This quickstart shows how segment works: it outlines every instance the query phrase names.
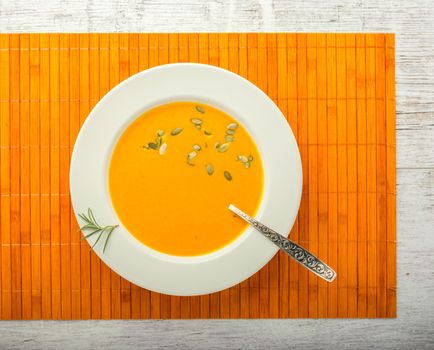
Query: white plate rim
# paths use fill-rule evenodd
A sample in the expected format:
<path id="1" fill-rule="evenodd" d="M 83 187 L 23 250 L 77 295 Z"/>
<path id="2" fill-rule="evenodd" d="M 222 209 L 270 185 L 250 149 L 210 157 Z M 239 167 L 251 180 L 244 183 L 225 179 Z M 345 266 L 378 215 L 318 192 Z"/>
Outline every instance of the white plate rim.
<path id="1" fill-rule="evenodd" d="M 105 224 L 120 224 L 111 237 L 107 249 L 103 254 L 100 242 L 94 249 L 95 253 L 113 270 L 134 284 L 156 292 L 179 296 L 207 294 L 228 288 L 246 279 L 262 268 L 277 252 L 277 247 L 251 228 L 246 229 L 242 236 L 230 245 L 218 251 L 201 257 L 187 258 L 174 257 L 154 251 L 140 243 L 121 225 L 111 204 L 107 183 L 107 171 L 112 149 L 123 130 L 143 111 L 165 102 L 181 100 L 193 100 L 213 105 L 228 112 L 247 128 L 257 143 L 263 161 L 265 182 L 263 200 L 256 217 L 280 233 L 288 235 L 294 223 L 300 203 L 302 190 L 302 169 L 300 156 L 296 140 L 284 116 L 272 100 L 254 84 L 239 75 L 218 67 L 194 63 L 174 63 L 151 68 L 133 75 L 110 90 L 94 107 L 81 128 L 72 153 L 70 171 L 70 189 L 73 208 L 77 218 L 81 222 L 77 215 L 91 207 L 98 221 Z M 88 240 L 91 245 L 96 238 L 91 236 Z"/>

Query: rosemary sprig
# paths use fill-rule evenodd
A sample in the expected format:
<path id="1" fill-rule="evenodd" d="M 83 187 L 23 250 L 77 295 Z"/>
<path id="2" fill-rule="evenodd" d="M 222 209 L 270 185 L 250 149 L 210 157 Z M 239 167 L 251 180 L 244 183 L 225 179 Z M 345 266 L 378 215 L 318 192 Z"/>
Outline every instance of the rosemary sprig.
<path id="1" fill-rule="evenodd" d="M 100 226 L 97 222 L 95 218 L 91 209 L 89 207 L 87 214 L 83 213 L 77 215 L 86 223 L 78 230 L 83 231 L 83 236 L 80 240 L 86 239 L 96 234 L 99 234 L 95 242 L 93 243 L 92 248 L 94 248 L 101 238 L 104 233 L 106 233 L 106 237 L 103 249 L 103 253 L 104 253 L 109 239 L 112 233 L 119 225 L 105 226 Z M 90 231 L 90 233 L 85 234 L 84 231 Z"/>

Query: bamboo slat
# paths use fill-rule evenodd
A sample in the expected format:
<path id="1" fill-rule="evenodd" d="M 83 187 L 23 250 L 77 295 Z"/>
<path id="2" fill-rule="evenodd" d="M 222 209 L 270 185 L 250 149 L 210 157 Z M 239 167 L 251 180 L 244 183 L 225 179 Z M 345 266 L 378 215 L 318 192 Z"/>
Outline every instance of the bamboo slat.
<path id="1" fill-rule="evenodd" d="M 377 138 L 376 107 L 376 78 L 375 80 L 376 69 L 375 56 L 376 46 L 375 36 L 372 34 L 366 34 L 366 98 L 367 144 L 367 234 L 367 317 L 376 317 L 376 299 L 377 285 L 376 269 L 377 224 L 376 219 L 377 203 L 376 195 L 377 189 L 377 165 L 376 142 Z"/>
<path id="2" fill-rule="evenodd" d="M 119 59 L 119 34 L 113 33 L 109 35 L 109 85 L 110 89 L 117 85 L 119 82 L 119 74 L 120 70 Z M 119 319 L 121 316 L 121 295 L 120 291 L 121 285 L 121 278 L 117 274 L 110 270 L 111 307 L 111 318 Z M 159 303 L 155 302 L 155 307 L 159 307 Z M 156 46 L 153 50 L 158 52 L 158 48 Z"/>
<path id="3" fill-rule="evenodd" d="M 317 35 L 313 33 L 308 33 L 306 41 L 307 48 L 306 50 L 307 88 L 307 141 L 308 161 L 307 165 L 308 171 L 308 221 L 308 243 L 309 249 L 313 254 L 318 255 L 318 166 L 318 127 L 317 104 Z M 308 316 L 314 318 L 318 317 L 318 279 L 316 275 L 308 273 Z"/>
<path id="4" fill-rule="evenodd" d="M 20 124 L 20 172 L 23 174 L 29 174 L 30 170 L 30 111 L 29 107 L 30 103 L 29 70 L 29 34 L 22 34 L 20 37 L 20 64 L 19 68 L 20 76 L 20 102 L 19 106 Z M 30 247 L 30 176 L 21 176 L 20 187 L 20 223 L 21 245 L 21 264 L 22 268 L 21 283 L 22 293 L 21 291 L 22 314 L 22 319 L 31 319 L 31 274 L 25 272 L 25 266 L 31 266 Z"/>
<path id="5" fill-rule="evenodd" d="M 239 66 L 240 64 L 238 50 L 239 43 L 239 39 L 237 34 L 231 33 L 228 37 L 228 47 L 229 63 L 228 67 L 232 72 L 237 73 L 239 72 Z M 240 299 L 241 295 L 240 284 L 237 285 L 230 288 L 230 318 L 240 318 L 241 313 L 240 312 Z M 268 303 L 263 307 L 268 309 Z"/>
<path id="6" fill-rule="evenodd" d="M 61 281 L 60 264 L 61 260 L 60 253 L 60 203 L 59 199 L 60 185 L 59 171 L 60 159 L 60 149 L 59 145 L 60 131 L 60 115 L 59 110 L 60 106 L 59 89 L 59 73 L 60 69 L 59 62 L 59 34 L 50 34 L 50 52 L 49 56 L 50 64 L 49 94 L 50 98 L 50 129 L 49 133 L 50 145 L 50 165 L 49 169 L 50 187 L 50 221 L 51 277 L 51 297 L 52 319 L 61 319 Z M 86 303 L 82 309 L 87 310 Z M 84 272 L 84 277 L 87 273 L 88 272 Z"/>
<path id="7" fill-rule="evenodd" d="M 138 42 L 139 50 L 138 65 L 139 63 L 139 71 L 147 69 L 149 66 L 149 35 L 145 34 L 139 34 Z M 150 318 L 150 292 L 144 289 L 140 289 L 140 318 Z"/>
<path id="8" fill-rule="evenodd" d="M 10 126 L 10 135 L 11 156 L 10 160 L 11 198 L 10 212 L 11 238 L 11 284 L 12 292 L 11 296 L 12 314 L 12 318 L 22 319 L 21 284 L 21 269 L 22 265 L 21 256 L 21 235 L 20 231 L 21 227 L 20 196 L 21 198 L 20 185 L 21 174 L 20 171 L 20 97 L 20 43 L 19 45 L 20 37 L 18 34 L 10 35 Z"/>
<path id="9" fill-rule="evenodd" d="M 386 236 L 387 242 L 387 265 L 386 269 L 387 275 L 386 279 L 387 317 L 396 317 L 396 217 L 396 142 L 395 81 L 395 38 L 393 34 L 386 34 L 385 51 L 385 85 L 386 93 L 385 97 L 386 109 L 386 179 L 387 205 L 387 216 L 386 220 L 387 232 Z"/>
<path id="10" fill-rule="evenodd" d="M 61 319 L 71 319 L 71 253 L 70 208 L 69 185 L 70 140 L 70 118 L 69 114 L 70 108 L 70 100 L 69 95 L 70 80 L 69 69 L 60 69 L 59 74 L 59 97 L 60 101 L 59 112 L 61 117 L 59 121 L 59 148 L 60 156 L 59 171 L 60 219 L 60 248 L 61 264 L 60 268 L 61 280 Z M 61 34 L 59 40 L 59 67 L 69 67 L 70 62 L 69 39 L 69 35 L 65 34 Z"/>
<path id="11" fill-rule="evenodd" d="M 69 39 L 70 43 L 70 62 L 69 69 L 71 77 L 77 77 L 74 79 L 70 79 L 69 89 L 70 89 L 69 123 L 70 133 L 70 155 L 80 128 L 80 108 L 79 104 L 80 98 L 80 52 L 79 48 L 80 42 L 79 34 L 71 34 Z M 77 233 L 78 227 L 71 205 L 70 210 L 70 228 L 71 250 L 71 318 L 76 319 L 81 318 L 81 289 L 80 272 L 81 268 L 80 257 L 80 245 L 79 236 Z M 102 303 L 104 300 L 104 295 L 102 295 Z"/>
<path id="12" fill-rule="evenodd" d="M 278 33 L 277 38 L 277 104 L 279 108 L 283 113 L 288 121 L 288 86 L 287 49 L 287 39 L 285 33 Z M 289 318 L 289 256 L 279 251 L 279 311 L 279 318 Z"/>
<path id="13" fill-rule="evenodd" d="M 131 76 L 139 72 L 139 38 L 138 34 L 134 33 L 135 34 L 129 34 L 129 40 L 128 44 L 129 50 L 129 72 Z M 140 288 L 132 283 L 131 286 L 131 319 L 139 319 L 141 310 L 140 299 Z"/>
<path id="14" fill-rule="evenodd" d="M 357 167 L 358 206 L 357 204 L 358 212 L 357 216 L 358 222 L 358 234 L 357 238 L 358 246 L 358 317 L 367 317 L 367 181 L 367 145 L 366 96 L 366 51 L 365 46 L 366 42 L 364 34 L 356 34 L 356 97 L 357 104 L 356 108 L 357 120 Z"/>
<path id="15" fill-rule="evenodd" d="M 327 193 L 328 189 L 327 148 L 328 137 L 327 120 L 327 53 L 326 49 L 327 39 L 326 34 L 317 34 L 317 80 L 316 84 L 317 92 L 317 112 L 318 134 L 318 155 L 317 159 L 318 187 L 318 255 L 322 257 L 325 261 L 328 261 L 328 197 Z M 328 283 L 320 278 L 318 284 L 318 317 L 326 317 L 328 312 Z"/>
<path id="16" fill-rule="evenodd" d="M 1 312 L 0 314 L 2 319 L 12 319 L 11 289 L 11 259 L 10 242 L 11 238 L 10 221 L 10 212 L 11 198 L 10 193 L 11 189 L 10 168 L 11 151 L 10 146 L 10 58 L 9 50 L 10 46 L 10 37 L 6 34 L 0 34 L 0 196 L 0 222 L 1 264 L 1 298 L 0 302 L 1 306 Z"/>
<path id="17" fill-rule="evenodd" d="M 39 91 L 40 85 L 40 51 L 39 53 L 40 38 L 38 34 L 30 34 L 30 73 L 29 77 L 30 83 L 30 170 L 29 176 L 30 178 L 30 224 L 31 246 L 31 287 L 32 319 L 41 319 L 41 231 L 40 218 L 41 214 L 40 203 L 41 196 L 40 185 L 40 124 L 39 101 L 40 95 Z M 69 261 L 65 263 L 65 268 L 70 268 Z"/>
<path id="18" fill-rule="evenodd" d="M 100 61 L 99 63 L 99 36 L 96 34 L 90 34 L 89 41 L 89 66 L 93 68 L 89 70 L 89 108 L 92 109 L 96 104 L 99 99 Z M 90 275 L 90 295 L 91 309 L 90 318 L 94 319 L 98 319 L 102 318 L 101 309 L 102 296 L 101 291 L 101 262 L 95 254 L 91 254 L 90 263 L 91 268 Z"/>
<path id="19" fill-rule="evenodd" d="M 89 91 L 90 91 L 89 82 L 90 69 L 89 62 L 89 34 L 84 33 L 79 35 L 79 58 L 80 62 L 79 83 L 79 119 L 80 127 L 82 126 L 90 110 Z M 91 315 L 91 278 L 90 273 L 91 269 L 90 256 L 90 250 L 88 244 L 83 240 L 80 244 L 80 262 L 81 302 L 81 318 L 86 319 L 90 319 Z M 112 298 L 112 303 L 116 303 L 117 298 Z M 118 82 L 118 76 L 112 87 Z M 116 314 L 115 318 L 119 318 L 118 314 Z M 118 67 L 118 62 L 116 62 L 116 67 Z M 112 73 L 110 70 L 110 78 Z M 119 292 L 119 288 L 115 289 Z"/>
<path id="20" fill-rule="evenodd" d="M 309 224 L 308 220 L 309 196 L 308 188 L 309 182 L 308 141 L 308 117 L 307 94 L 307 34 L 297 34 L 297 93 L 298 97 L 297 104 L 298 104 L 297 111 L 298 123 L 297 127 L 298 131 L 298 141 L 303 169 L 303 192 L 298 216 L 299 222 L 299 233 L 298 242 L 302 244 L 309 250 Z M 298 265 L 298 317 L 308 318 L 309 314 L 309 304 L 308 282 L 309 276 L 307 270 Z"/>
<path id="21" fill-rule="evenodd" d="M 348 242 L 348 233 L 347 229 L 348 219 L 348 202 L 347 143 L 347 124 L 346 105 L 347 101 L 346 97 L 347 93 L 346 84 L 346 50 L 345 46 L 346 42 L 345 34 L 338 34 L 336 37 L 336 53 L 337 57 L 336 61 L 337 67 L 337 88 L 336 92 L 337 102 L 337 108 L 336 112 L 337 120 L 337 172 L 338 208 L 337 212 L 338 218 L 338 261 L 337 268 L 340 272 L 337 280 L 338 286 L 338 317 L 347 317 L 348 279 L 348 262 L 347 258 Z"/>
<path id="22" fill-rule="evenodd" d="M 260 33 L 257 38 L 258 64 L 258 77 L 257 86 L 263 91 L 267 94 L 268 88 L 268 69 L 267 64 L 268 60 L 267 37 L 266 33 Z M 259 318 L 269 318 L 269 306 L 270 302 L 269 299 L 270 295 L 269 286 L 269 267 L 267 264 L 259 273 Z"/>
<path id="23" fill-rule="evenodd" d="M 288 85 L 287 89 L 288 97 L 288 107 L 287 116 L 289 124 L 300 146 L 298 135 L 298 87 L 297 44 L 297 34 L 287 34 L 287 53 Z M 294 318 L 298 317 L 299 313 L 298 303 L 299 295 L 299 284 L 298 273 L 299 269 L 298 265 L 294 260 L 290 259 L 289 262 L 289 317 Z M 299 219 L 298 216 L 290 233 L 290 238 L 298 242 L 299 240 Z"/>
<path id="24" fill-rule="evenodd" d="M 348 317 L 357 317 L 357 205 L 358 201 L 357 192 L 357 121 L 356 84 L 356 43 L 354 34 L 346 34 L 346 87 L 347 139 L 347 164 L 348 194 L 348 216 L 347 221 L 348 225 L 347 229 L 348 249 L 347 253 L 348 269 Z"/>
<path id="25" fill-rule="evenodd" d="M 119 81 L 122 81 L 126 79 L 131 75 L 130 70 L 129 43 L 129 35 L 125 33 L 119 34 Z M 120 294 L 121 302 L 121 319 L 131 319 L 131 283 L 125 279 L 121 278 L 121 296 Z M 164 317 L 168 318 L 168 314 Z"/>
<path id="26" fill-rule="evenodd" d="M 248 68 L 247 73 L 247 77 L 250 81 L 256 85 L 258 84 L 258 37 L 256 33 L 249 33 L 247 36 L 247 64 Z M 249 279 L 249 317 L 251 317 L 259 314 L 259 293 L 260 281 L 259 274 L 256 274 Z"/>
<path id="27" fill-rule="evenodd" d="M 328 263 L 332 266 L 338 267 L 338 219 L 337 215 L 338 207 L 338 198 L 337 193 L 338 189 L 337 178 L 337 121 L 337 63 L 336 34 L 327 34 L 326 42 L 327 50 L 327 148 L 328 193 Z M 338 299 L 337 301 L 338 293 L 337 286 L 339 282 L 339 277 L 332 283 L 328 284 L 328 317 L 338 317 Z"/>

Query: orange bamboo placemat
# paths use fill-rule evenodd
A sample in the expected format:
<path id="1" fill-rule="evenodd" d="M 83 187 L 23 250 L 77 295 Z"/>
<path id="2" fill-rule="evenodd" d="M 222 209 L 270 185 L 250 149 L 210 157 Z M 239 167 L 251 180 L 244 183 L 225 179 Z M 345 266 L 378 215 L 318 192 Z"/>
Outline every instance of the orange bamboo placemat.
<path id="1" fill-rule="evenodd" d="M 0 281 L 0 319 L 199 318 L 374 317 L 396 317 L 396 240 L 394 35 L 385 34 L 235 34 L 0 34 L 0 180 L 1 188 L 0 217 L 1 262 Z M 285 115 L 297 138 L 302 158 L 304 179 L 302 204 L 291 237 L 337 269 L 338 279 L 331 284 L 325 283 L 280 252 L 258 273 L 240 284 L 222 292 L 198 297 L 173 297 L 144 290 L 121 278 L 102 263 L 80 239 L 70 202 L 68 178 L 70 157 L 78 131 L 92 108 L 109 89 L 136 72 L 161 64 L 185 61 L 207 63 L 228 69 L 245 77 L 257 85 L 273 99 Z"/>

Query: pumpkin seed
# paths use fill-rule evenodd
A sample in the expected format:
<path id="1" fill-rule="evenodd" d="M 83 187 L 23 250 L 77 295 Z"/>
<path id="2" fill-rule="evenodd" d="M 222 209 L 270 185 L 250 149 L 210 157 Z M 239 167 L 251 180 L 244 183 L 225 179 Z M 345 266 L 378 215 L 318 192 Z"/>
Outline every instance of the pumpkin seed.
<path id="1" fill-rule="evenodd" d="M 245 162 L 244 165 L 246 169 L 250 168 L 251 163 L 249 162 Z"/>
<path id="2" fill-rule="evenodd" d="M 229 148 L 229 143 L 225 143 L 221 145 L 216 149 L 221 153 L 226 152 Z"/>
<path id="3" fill-rule="evenodd" d="M 226 180 L 230 181 L 232 180 L 232 176 L 228 171 L 224 171 L 224 176 L 226 179 Z"/>
<path id="4" fill-rule="evenodd" d="M 194 146 L 193 144 L 193 149 L 196 151 L 200 151 L 201 150 L 201 146 L 197 144 L 195 144 Z"/>
<path id="5" fill-rule="evenodd" d="M 197 156 L 197 152 L 193 151 L 189 153 L 187 157 L 189 160 L 190 160 L 196 157 Z"/>
<path id="6" fill-rule="evenodd" d="M 157 148 L 159 148 L 163 142 L 162 137 L 157 137 L 156 140 L 156 142 L 155 142 L 157 146 Z"/>
<path id="7" fill-rule="evenodd" d="M 183 128 L 178 127 L 176 128 L 171 131 L 171 135 L 174 136 L 178 135 L 179 134 L 183 131 Z"/>
<path id="8" fill-rule="evenodd" d="M 197 155 L 198 154 L 194 151 L 190 152 L 187 156 L 187 164 L 191 166 L 193 166 L 196 164 L 191 163 L 191 160 L 195 158 Z"/>
<path id="9" fill-rule="evenodd" d="M 249 155 L 248 158 L 249 161 L 253 161 L 254 157 L 253 159 L 253 156 Z"/>
<path id="10" fill-rule="evenodd" d="M 244 163 L 248 162 L 248 158 L 246 156 L 242 155 L 238 155 L 237 160 L 238 161 L 240 161 Z"/>
<path id="11" fill-rule="evenodd" d="M 165 135 L 165 132 L 162 130 L 158 130 L 157 132 L 157 136 L 161 137 Z"/>
<path id="12" fill-rule="evenodd" d="M 215 146 L 216 149 L 219 149 L 220 145 L 219 141 L 218 143 L 217 141 L 214 146 Z"/>
<path id="13" fill-rule="evenodd" d="M 238 127 L 238 124 L 236 123 L 232 123 L 228 125 L 227 128 L 227 129 L 234 130 Z"/>
<path id="14" fill-rule="evenodd" d="M 159 149 L 159 154 L 161 155 L 165 154 L 165 153 L 167 149 L 167 143 L 163 143 Z"/>
<path id="15" fill-rule="evenodd" d="M 149 143 L 148 144 L 148 148 L 155 150 L 157 150 L 158 147 L 156 143 L 151 142 Z"/>
<path id="16" fill-rule="evenodd" d="M 225 141 L 229 142 L 233 142 L 234 141 L 234 137 L 230 135 L 226 135 L 225 137 Z"/>
<path id="17" fill-rule="evenodd" d="M 196 118 L 192 118 L 191 121 L 194 125 L 200 125 L 204 122 L 200 119 Z"/>
<path id="18" fill-rule="evenodd" d="M 198 105 L 196 106 L 196 110 L 200 113 L 204 114 L 205 112 L 204 108 Z"/>
<path id="19" fill-rule="evenodd" d="M 212 165 L 213 164 L 207 164 L 206 168 L 208 175 L 212 175 L 214 173 L 214 169 Z"/>
<path id="20" fill-rule="evenodd" d="M 211 136 L 212 134 L 210 131 L 206 130 L 204 130 L 204 134 L 207 136 Z"/>
<path id="21" fill-rule="evenodd" d="M 231 129 L 227 129 L 226 132 L 227 135 L 234 135 L 235 133 L 235 131 Z"/>

